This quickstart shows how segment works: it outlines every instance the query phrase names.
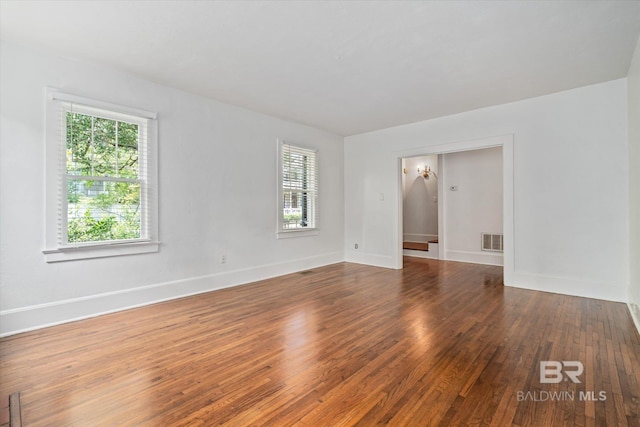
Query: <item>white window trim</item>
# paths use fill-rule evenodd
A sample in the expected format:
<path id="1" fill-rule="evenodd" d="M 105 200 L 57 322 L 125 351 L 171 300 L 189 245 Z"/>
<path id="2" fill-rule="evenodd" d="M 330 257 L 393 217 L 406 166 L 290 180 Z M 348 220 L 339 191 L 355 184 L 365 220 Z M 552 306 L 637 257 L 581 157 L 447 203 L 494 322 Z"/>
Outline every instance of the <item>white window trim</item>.
<path id="1" fill-rule="evenodd" d="M 319 197 L 319 190 L 316 190 L 316 200 L 314 224 L 314 228 L 284 229 L 284 223 L 282 203 L 284 198 L 283 183 L 282 159 L 283 151 L 283 145 L 287 144 L 317 152 L 316 153 L 316 174 L 319 174 L 319 167 L 318 148 L 311 147 L 296 143 L 292 143 L 278 138 L 277 143 L 277 204 L 278 210 L 276 235 L 277 239 L 295 238 L 300 237 L 314 236 L 319 234 L 319 224 L 317 204 Z M 319 180 L 318 175 L 315 180 Z M 316 181 L 316 186 L 319 186 Z"/>
<path id="2" fill-rule="evenodd" d="M 46 247 L 43 251 L 46 263 L 156 252 L 159 250 L 158 231 L 157 166 L 157 114 L 155 113 L 64 93 L 52 88 L 46 88 L 46 123 L 45 146 L 46 208 L 45 241 Z M 108 110 L 110 118 L 117 119 L 119 115 L 135 116 L 138 122 L 145 124 L 147 129 L 146 148 L 141 154 L 146 162 L 146 200 L 141 200 L 147 211 L 145 228 L 147 232 L 146 238 L 106 242 L 92 242 L 73 244 L 64 244 L 60 232 L 66 225 L 62 199 L 64 193 L 63 186 L 66 174 L 65 150 L 61 146 L 64 142 L 60 134 L 61 111 L 66 101 L 80 105 L 86 110 L 94 109 Z"/>

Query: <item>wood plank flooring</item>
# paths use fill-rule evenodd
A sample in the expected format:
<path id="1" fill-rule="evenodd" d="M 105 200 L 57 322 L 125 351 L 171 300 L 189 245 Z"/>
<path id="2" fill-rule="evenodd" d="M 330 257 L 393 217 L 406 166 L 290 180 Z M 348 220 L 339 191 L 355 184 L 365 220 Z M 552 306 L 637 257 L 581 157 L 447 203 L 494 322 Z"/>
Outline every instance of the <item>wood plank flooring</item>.
<path id="1" fill-rule="evenodd" d="M 429 251 L 429 244 L 427 243 L 413 242 L 403 242 L 403 249 Z"/>
<path id="2" fill-rule="evenodd" d="M 10 418 L 9 398 L 8 396 L 4 396 L 4 397 L 0 403 L 0 427 L 5 427 L 9 426 Z"/>
<path id="3" fill-rule="evenodd" d="M 17 335 L 0 340 L 0 396 L 21 392 L 23 426 L 324 426 L 370 426 L 384 424 L 396 426 L 564 426 L 640 426 L 640 340 L 624 304 L 503 287 L 501 268 L 406 257 L 404 271 L 342 263 L 287 276 Z M 540 383 L 540 361 L 579 361 L 585 365 L 579 384 L 568 380 L 555 384 Z M 592 393 L 607 400 L 584 399 Z"/>

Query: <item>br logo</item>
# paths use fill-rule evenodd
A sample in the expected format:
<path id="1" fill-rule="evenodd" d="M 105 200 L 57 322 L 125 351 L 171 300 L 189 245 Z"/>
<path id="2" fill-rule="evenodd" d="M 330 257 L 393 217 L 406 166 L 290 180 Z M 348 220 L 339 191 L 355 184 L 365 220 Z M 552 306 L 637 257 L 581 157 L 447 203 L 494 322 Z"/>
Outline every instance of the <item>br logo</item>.
<path id="1" fill-rule="evenodd" d="M 584 372 L 584 367 L 582 363 L 578 361 L 540 361 L 540 383 L 559 383 L 564 380 L 570 379 L 574 383 L 580 383 L 579 376 Z"/>

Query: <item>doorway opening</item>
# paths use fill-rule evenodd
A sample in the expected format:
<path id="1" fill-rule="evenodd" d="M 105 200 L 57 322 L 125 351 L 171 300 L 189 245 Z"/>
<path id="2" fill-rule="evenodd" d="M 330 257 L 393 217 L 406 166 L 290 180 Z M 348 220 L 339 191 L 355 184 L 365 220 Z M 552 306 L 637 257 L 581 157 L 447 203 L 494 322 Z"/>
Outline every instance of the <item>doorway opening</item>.
<path id="1" fill-rule="evenodd" d="M 440 191 L 439 186 L 439 155 L 422 156 L 402 158 L 402 181 L 403 215 L 402 219 L 403 225 L 403 255 L 424 258 L 439 259 L 439 208 L 438 195 Z"/>
<path id="2" fill-rule="evenodd" d="M 397 198 L 398 206 L 395 262 L 397 268 L 402 269 L 403 255 L 503 266 L 505 286 L 511 283 L 514 269 L 513 174 L 513 134 L 494 137 L 417 148 L 396 153 L 398 172 Z M 415 249 L 405 249 L 405 242 L 429 243 L 427 239 L 437 242 L 437 253 L 416 255 Z M 414 193 L 421 192 L 418 201 L 407 201 L 406 196 L 411 195 L 412 187 Z M 423 214 L 425 210 L 432 213 L 417 220 L 413 217 Z M 416 231 L 415 224 L 421 224 L 423 232 Z M 437 235 L 437 239 L 430 238 L 434 229 Z M 426 165 L 428 180 L 424 175 Z M 408 208 L 416 211 L 407 212 Z M 494 244 L 499 241 L 499 247 Z"/>

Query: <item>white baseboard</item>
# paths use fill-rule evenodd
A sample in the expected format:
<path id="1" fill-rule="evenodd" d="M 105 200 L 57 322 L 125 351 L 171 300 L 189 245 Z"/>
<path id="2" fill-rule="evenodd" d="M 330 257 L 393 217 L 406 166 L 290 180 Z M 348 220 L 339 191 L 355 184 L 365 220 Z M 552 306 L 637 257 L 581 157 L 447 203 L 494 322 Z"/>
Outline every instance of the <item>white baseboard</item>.
<path id="1" fill-rule="evenodd" d="M 411 257 L 431 259 L 439 259 L 437 250 L 433 250 L 425 251 L 415 250 L 403 249 L 403 256 L 407 256 Z"/>
<path id="2" fill-rule="evenodd" d="M 637 304 L 633 303 L 627 303 L 632 318 L 635 326 L 639 334 L 640 334 L 640 308 Z"/>
<path id="3" fill-rule="evenodd" d="M 611 283 L 592 282 L 581 279 L 542 275 L 526 272 L 517 271 L 513 273 L 512 280 L 509 286 L 526 289 L 596 299 L 618 302 L 627 302 L 626 287 L 622 286 L 613 287 Z"/>
<path id="4" fill-rule="evenodd" d="M 183 297 L 249 283 L 308 269 L 345 261 L 343 252 L 334 252 L 283 263 L 272 264 L 196 277 L 107 293 L 2 311 L 0 313 L 0 337 L 97 316 Z"/>
<path id="5" fill-rule="evenodd" d="M 345 261 L 348 262 L 386 268 L 396 269 L 393 258 L 392 256 L 386 256 L 375 254 L 371 254 L 350 250 L 352 251 L 347 252 L 345 257 Z"/>
<path id="6" fill-rule="evenodd" d="M 504 257 L 502 253 L 496 252 L 480 252 L 468 251 L 446 250 L 444 259 L 446 260 L 479 264 L 502 266 Z"/>

